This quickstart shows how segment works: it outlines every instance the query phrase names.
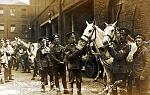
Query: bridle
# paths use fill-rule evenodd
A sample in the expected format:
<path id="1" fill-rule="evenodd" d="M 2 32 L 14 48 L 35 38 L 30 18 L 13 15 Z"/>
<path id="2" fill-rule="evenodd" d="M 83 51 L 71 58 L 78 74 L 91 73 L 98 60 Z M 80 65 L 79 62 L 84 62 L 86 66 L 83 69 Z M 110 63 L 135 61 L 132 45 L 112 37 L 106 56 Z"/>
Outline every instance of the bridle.
<path id="1" fill-rule="evenodd" d="M 83 35 L 84 37 L 88 39 L 88 41 L 85 40 L 81 38 L 82 40 L 88 43 L 90 43 L 94 41 L 95 41 L 96 37 L 96 29 L 94 25 L 93 24 L 93 29 L 88 31 L 92 31 L 92 34 L 88 37 L 87 35 Z M 93 40 L 91 40 L 91 39 L 93 35 L 95 31 L 95 36 Z"/>
<path id="2" fill-rule="evenodd" d="M 104 37 L 107 36 L 110 40 L 109 44 L 110 42 L 110 45 L 113 41 L 115 37 L 115 32 L 111 38 L 111 36 L 107 34 L 108 35 L 104 35 Z M 117 31 L 116 30 L 116 27 L 113 28 L 115 28 L 113 32 Z"/>

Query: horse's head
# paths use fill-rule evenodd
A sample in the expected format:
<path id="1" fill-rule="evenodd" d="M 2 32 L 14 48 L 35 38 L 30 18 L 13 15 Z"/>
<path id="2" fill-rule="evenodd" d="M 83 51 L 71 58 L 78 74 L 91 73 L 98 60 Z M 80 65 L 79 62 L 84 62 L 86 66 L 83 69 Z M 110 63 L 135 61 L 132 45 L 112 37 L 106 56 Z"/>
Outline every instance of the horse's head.
<path id="1" fill-rule="evenodd" d="M 93 39 L 92 35 L 93 37 L 95 33 L 94 29 L 95 25 L 95 21 L 92 22 L 94 23 L 89 23 L 86 21 L 87 26 L 84 30 L 84 32 L 82 36 L 81 35 L 81 39 L 87 42 L 88 41 Z"/>
<path id="2" fill-rule="evenodd" d="M 112 41 L 115 39 L 116 25 L 117 21 L 112 24 L 110 24 L 104 23 L 106 24 L 106 28 L 104 30 L 104 36 L 103 41 L 103 45 L 106 46 Z"/>

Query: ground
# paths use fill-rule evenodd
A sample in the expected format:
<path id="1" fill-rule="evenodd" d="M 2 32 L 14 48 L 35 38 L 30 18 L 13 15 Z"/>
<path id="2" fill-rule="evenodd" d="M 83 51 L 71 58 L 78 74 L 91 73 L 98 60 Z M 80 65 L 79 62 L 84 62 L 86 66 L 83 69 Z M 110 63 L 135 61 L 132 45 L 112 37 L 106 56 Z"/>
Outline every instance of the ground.
<path id="1" fill-rule="evenodd" d="M 56 91 L 54 90 L 55 91 L 50 91 L 49 86 L 48 84 L 46 87 L 46 92 L 44 93 L 41 92 L 41 85 L 39 80 L 41 79 L 38 76 L 35 80 L 31 80 L 32 74 L 33 73 L 21 73 L 21 71 L 15 71 L 13 70 L 14 79 L 16 79 L 4 84 L 0 84 L 0 95 L 57 95 Z M 104 81 L 100 80 L 97 82 L 93 82 L 93 79 L 92 78 L 88 78 L 84 76 L 83 78 L 82 87 L 82 94 L 85 95 L 98 95 L 98 94 L 103 88 L 104 87 L 103 82 Z M 61 95 L 63 95 L 62 83 L 61 85 L 60 83 L 61 87 Z M 77 95 L 76 90 L 76 89 L 74 89 L 74 93 L 74 95 Z M 76 85 L 74 85 L 74 88 L 77 88 L 76 87 Z"/>

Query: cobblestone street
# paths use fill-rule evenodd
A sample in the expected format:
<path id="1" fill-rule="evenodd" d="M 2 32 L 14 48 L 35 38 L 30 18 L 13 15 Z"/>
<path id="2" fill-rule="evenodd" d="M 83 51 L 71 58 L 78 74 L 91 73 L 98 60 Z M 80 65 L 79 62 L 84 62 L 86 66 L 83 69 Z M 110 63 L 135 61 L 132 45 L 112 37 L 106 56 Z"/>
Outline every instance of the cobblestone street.
<path id="1" fill-rule="evenodd" d="M 49 91 L 50 89 L 49 90 L 49 85 L 46 86 L 46 91 L 45 93 L 41 93 L 40 87 L 41 88 L 40 82 L 40 78 L 38 76 L 35 80 L 31 80 L 32 74 L 33 73 L 21 73 L 21 71 L 15 71 L 13 70 L 14 79 L 16 79 L 4 84 L 0 84 L 0 95 L 58 95 L 55 90 L 53 91 Z M 99 79 L 99 82 L 93 82 L 93 80 L 94 79 L 90 78 L 83 77 L 82 88 L 82 94 L 85 95 L 97 95 L 100 90 L 101 92 L 101 90 L 103 86 L 102 82 Z M 60 83 L 61 87 L 61 95 L 63 95 L 62 83 L 61 85 Z M 75 92 L 78 90 L 74 89 L 74 95 L 78 94 Z M 74 88 L 76 88 L 76 85 L 74 85 Z"/>

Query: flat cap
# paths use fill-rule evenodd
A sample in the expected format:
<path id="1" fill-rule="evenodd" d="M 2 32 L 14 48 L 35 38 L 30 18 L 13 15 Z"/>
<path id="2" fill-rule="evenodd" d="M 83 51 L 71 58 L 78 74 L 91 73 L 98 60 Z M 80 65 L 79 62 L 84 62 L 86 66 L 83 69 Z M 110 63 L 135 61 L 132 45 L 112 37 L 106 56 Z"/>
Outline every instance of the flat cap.
<path id="1" fill-rule="evenodd" d="M 74 32 L 70 32 L 66 34 L 67 39 L 68 38 L 73 35 L 74 35 Z"/>
<path id="2" fill-rule="evenodd" d="M 143 34 L 135 34 L 137 35 L 133 38 L 135 39 L 140 38 L 144 40 L 145 40 L 145 38 Z"/>

